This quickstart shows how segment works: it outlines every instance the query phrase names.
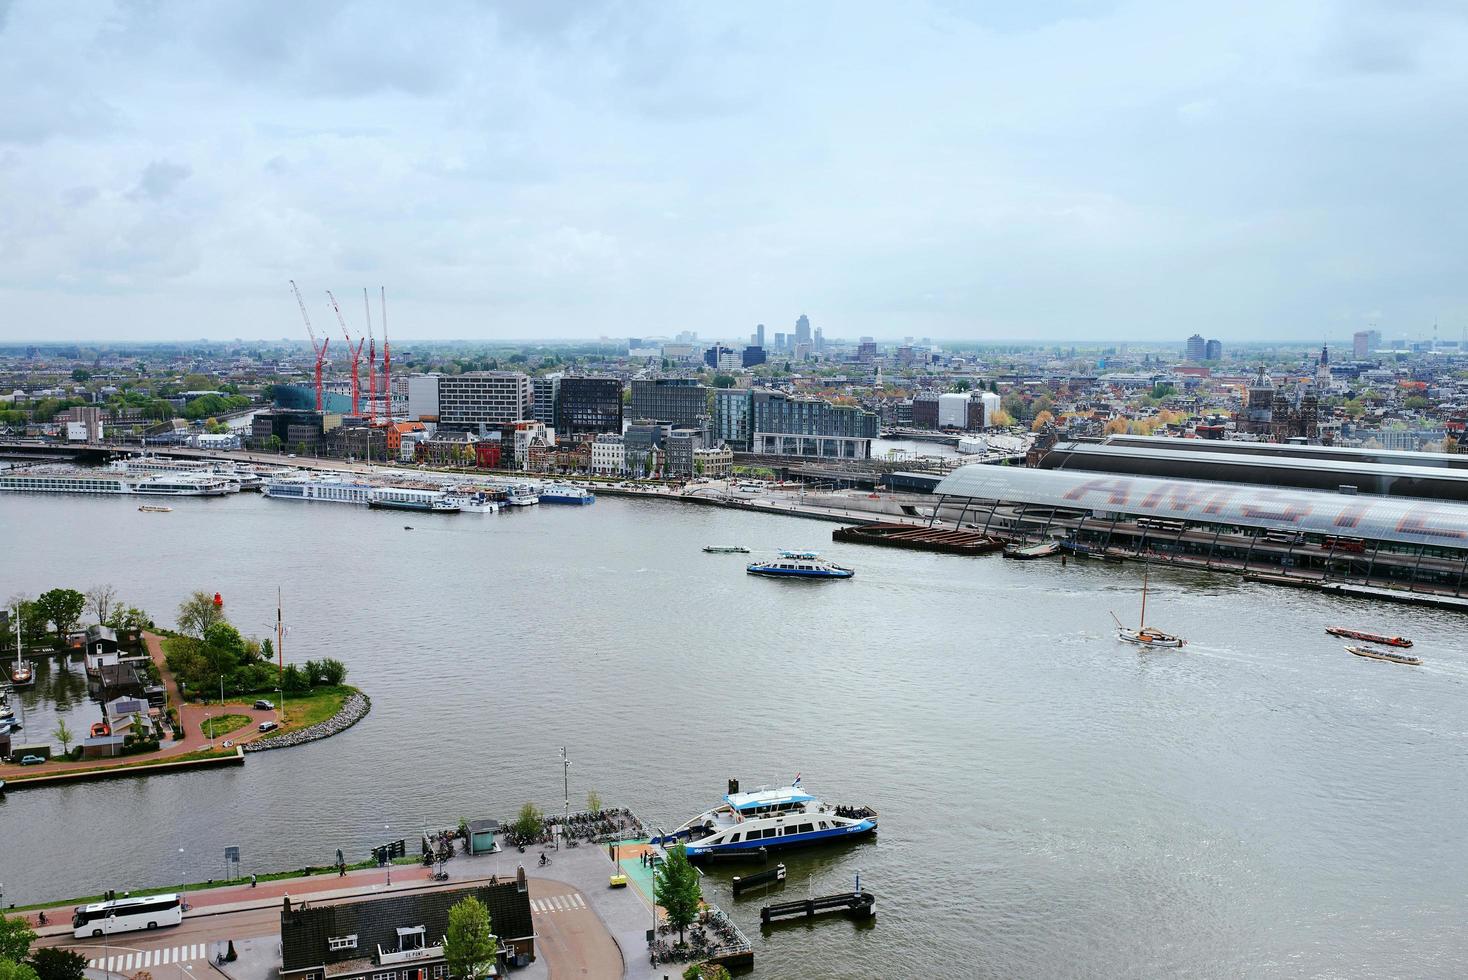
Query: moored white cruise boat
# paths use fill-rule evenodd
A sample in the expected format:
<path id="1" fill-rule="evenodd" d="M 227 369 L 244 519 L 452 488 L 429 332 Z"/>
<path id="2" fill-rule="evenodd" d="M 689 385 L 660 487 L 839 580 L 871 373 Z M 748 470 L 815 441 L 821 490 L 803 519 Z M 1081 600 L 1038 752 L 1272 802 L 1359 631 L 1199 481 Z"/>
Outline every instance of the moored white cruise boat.
<path id="1" fill-rule="evenodd" d="M 541 503 L 548 503 L 582 505 L 592 504 L 596 501 L 593 494 L 582 488 L 566 484 L 548 483 L 541 487 L 538 496 Z"/>
<path id="2" fill-rule="evenodd" d="M 869 807 L 831 806 L 805 792 L 798 775 L 790 785 L 776 788 L 763 788 L 745 793 L 739 792 L 737 780 L 731 780 L 723 803 L 687 821 L 670 834 L 652 842 L 668 845 L 684 841 L 690 859 L 768 848 L 808 845 L 854 839 L 877 831 L 878 813 Z"/>
<path id="3" fill-rule="evenodd" d="M 212 473 L 196 474 L 160 474 L 146 478 L 133 485 L 133 492 L 139 494 L 181 496 L 220 496 L 240 492 L 240 484 L 226 477 Z"/>

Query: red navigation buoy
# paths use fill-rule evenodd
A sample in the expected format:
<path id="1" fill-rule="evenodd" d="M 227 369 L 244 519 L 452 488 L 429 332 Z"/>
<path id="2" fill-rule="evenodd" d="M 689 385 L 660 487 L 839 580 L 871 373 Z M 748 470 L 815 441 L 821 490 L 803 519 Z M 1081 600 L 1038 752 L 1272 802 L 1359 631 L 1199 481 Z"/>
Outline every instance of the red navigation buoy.
<path id="1" fill-rule="evenodd" d="M 222 607 L 223 603 L 222 597 L 220 593 L 216 592 L 213 598 L 213 603 L 215 607 Z"/>

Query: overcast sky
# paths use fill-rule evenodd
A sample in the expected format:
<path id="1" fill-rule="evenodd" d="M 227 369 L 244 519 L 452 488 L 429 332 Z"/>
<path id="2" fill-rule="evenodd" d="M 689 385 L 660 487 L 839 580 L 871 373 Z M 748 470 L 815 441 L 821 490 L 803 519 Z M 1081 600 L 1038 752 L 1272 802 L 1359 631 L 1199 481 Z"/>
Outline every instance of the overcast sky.
<path id="1" fill-rule="evenodd" d="M 354 330 L 362 326 L 362 286 L 387 285 L 392 336 L 493 338 L 671 334 L 688 328 L 710 338 L 789 329 L 802 310 L 830 336 L 1181 339 L 1194 331 L 1228 340 L 1340 337 L 1375 321 L 1387 335 L 1460 337 L 1468 323 L 1465 226 L 1468 215 L 1468 4 L 1457 2 L 1091 2 L 713 4 L 637 3 L 137 3 L 0 0 L 0 340 L 303 336 L 288 278 L 300 283 L 316 328 L 339 335 L 323 291 L 335 290 Z"/>

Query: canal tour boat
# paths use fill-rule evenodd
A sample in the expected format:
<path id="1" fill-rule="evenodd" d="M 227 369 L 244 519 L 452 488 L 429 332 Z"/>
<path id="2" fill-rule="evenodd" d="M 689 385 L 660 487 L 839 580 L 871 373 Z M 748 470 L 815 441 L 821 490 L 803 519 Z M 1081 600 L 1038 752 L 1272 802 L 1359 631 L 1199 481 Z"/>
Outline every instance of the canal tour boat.
<path id="1" fill-rule="evenodd" d="M 851 579 L 854 575 L 854 570 L 840 566 L 821 558 L 816 552 L 782 551 L 778 560 L 751 563 L 747 567 L 747 573 L 775 577 L 787 577 L 813 579 Z"/>
<path id="2" fill-rule="evenodd" d="M 1369 647 L 1348 645 L 1344 648 L 1349 652 L 1359 657 L 1385 661 L 1400 664 L 1417 666 L 1422 663 L 1420 658 L 1408 655 L 1400 654 Z"/>
<path id="3" fill-rule="evenodd" d="M 720 546 L 710 545 L 703 548 L 703 552 L 711 554 L 746 554 L 750 553 L 749 549 L 741 546 Z"/>
<path id="4" fill-rule="evenodd" d="M 541 487 L 538 495 L 540 502 L 556 504 L 585 505 L 593 504 L 596 500 L 593 494 L 582 488 L 566 484 L 548 483 Z"/>
<path id="5" fill-rule="evenodd" d="M 1123 641 L 1149 648 L 1181 648 L 1187 642 L 1180 637 L 1149 627 L 1145 623 L 1145 617 L 1148 586 L 1148 571 L 1144 569 L 1144 580 L 1138 629 L 1132 629 L 1123 625 L 1113 612 L 1111 615 L 1117 626 L 1117 638 Z"/>
<path id="6" fill-rule="evenodd" d="M 798 774 L 790 785 L 776 788 L 763 787 L 752 792 L 740 793 L 737 780 L 731 780 L 722 804 L 688 820 L 671 834 L 652 839 L 654 844 L 685 843 L 688 858 L 695 859 L 753 851 L 855 839 L 877 831 L 878 813 L 869 807 L 831 806 L 805 792 Z"/>
<path id="7" fill-rule="evenodd" d="M 1359 631 L 1340 627 L 1327 627 L 1324 631 L 1328 634 L 1339 637 L 1386 645 L 1401 648 L 1409 648 L 1413 646 L 1412 641 L 1398 636 L 1388 636 Z"/>

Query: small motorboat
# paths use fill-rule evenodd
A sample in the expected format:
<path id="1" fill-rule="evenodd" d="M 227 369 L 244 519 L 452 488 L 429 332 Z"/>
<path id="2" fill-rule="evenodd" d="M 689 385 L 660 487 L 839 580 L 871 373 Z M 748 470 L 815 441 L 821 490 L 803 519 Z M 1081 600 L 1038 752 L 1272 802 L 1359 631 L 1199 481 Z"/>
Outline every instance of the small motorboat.
<path id="1" fill-rule="evenodd" d="M 172 508 L 167 506 L 142 505 L 138 507 L 139 512 L 156 513 L 168 513 L 172 511 Z"/>
<path id="2" fill-rule="evenodd" d="M 1059 542 L 1051 541 L 1014 549 L 1006 549 L 1003 553 L 1005 557 L 1020 560 L 1032 560 L 1052 556 L 1062 550 Z"/>
<path id="3" fill-rule="evenodd" d="M 1324 631 L 1328 634 L 1339 637 L 1386 645 L 1401 648 L 1409 648 L 1413 646 L 1412 641 L 1398 636 L 1388 636 L 1376 634 L 1340 627 L 1327 627 Z"/>
<path id="4" fill-rule="evenodd" d="M 1395 653 L 1370 647 L 1348 645 L 1344 648 L 1349 652 L 1359 657 L 1413 666 L 1423 663 L 1419 657 Z"/>
<path id="5" fill-rule="evenodd" d="M 851 579 L 854 575 L 854 570 L 843 567 L 821 558 L 814 552 L 783 551 L 778 559 L 772 561 L 756 562 L 747 565 L 747 573 L 755 575 L 812 579 Z"/>
<path id="6" fill-rule="evenodd" d="M 409 531 L 414 530 L 413 526 L 404 525 L 404 530 Z"/>
<path id="7" fill-rule="evenodd" d="M 749 549 L 741 546 L 714 546 L 713 545 L 702 548 L 703 552 L 711 554 L 746 554 L 750 553 Z"/>

